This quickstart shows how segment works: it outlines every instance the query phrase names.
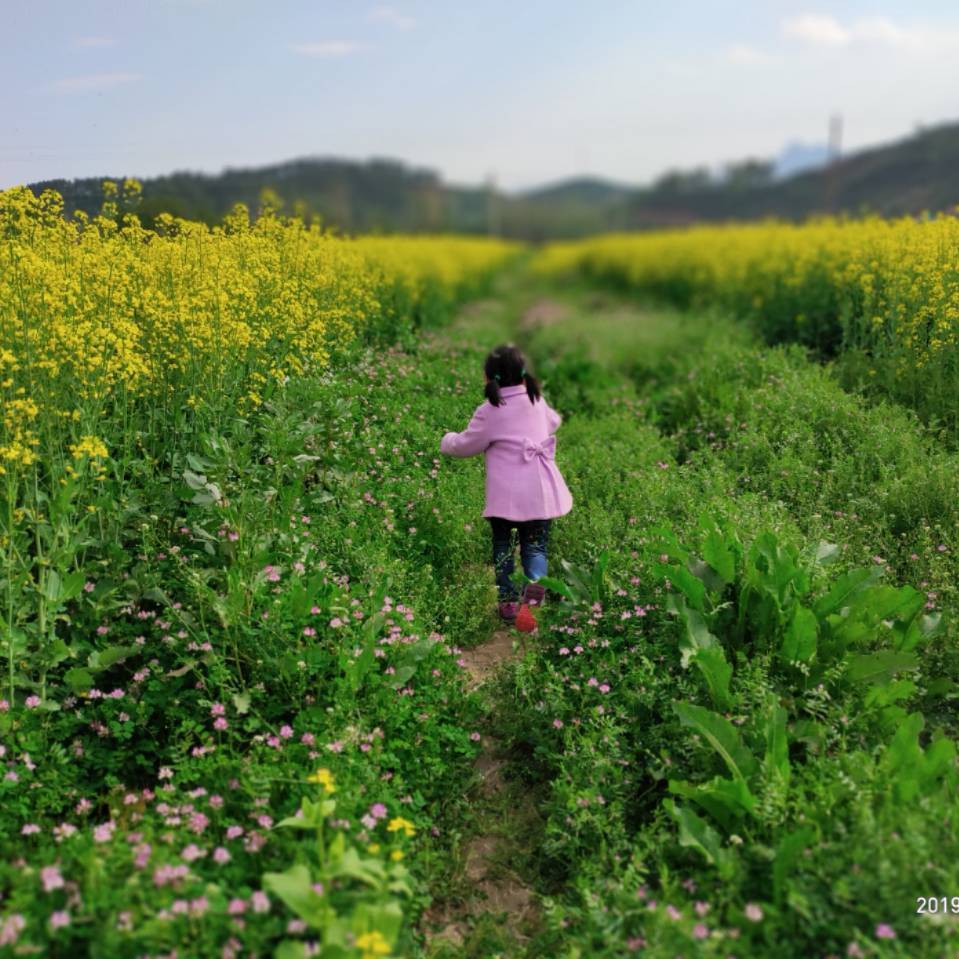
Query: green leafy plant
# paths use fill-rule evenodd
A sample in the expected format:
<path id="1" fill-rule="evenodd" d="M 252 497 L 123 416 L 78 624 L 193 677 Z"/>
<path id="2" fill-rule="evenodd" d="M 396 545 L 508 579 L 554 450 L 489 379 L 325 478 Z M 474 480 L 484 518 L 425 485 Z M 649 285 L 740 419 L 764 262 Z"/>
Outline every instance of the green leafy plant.
<path id="1" fill-rule="evenodd" d="M 383 943 L 382 954 L 393 950 L 403 922 L 403 903 L 412 893 L 408 872 L 400 861 L 385 862 L 375 856 L 362 853 L 342 831 L 335 831 L 331 838 L 327 823 L 336 810 L 336 801 L 330 797 L 313 800 L 305 798 L 297 815 L 282 820 L 276 828 L 298 830 L 313 836 L 311 864 L 299 862 L 282 872 L 269 872 L 263 875 L 263 886 L 272 892 L 313 931 L 319 934 L 323 953 L 334 959 L 348 959 L 361 951 L 376 954 L 373 949 L 364 949 L 364 943 Z M 279 944 L 275 953 L 276 959 L 305 959 L 309 955 L 303 942 L 288 939 Z"/>
<path id="2" fill-rule="evenodd" d="M 573 563 L 565 559 L 559 561 L 566 575 L 563 579 L 547 576 L 541 577 L 537 582 L 561 596 L 569 607 L 587 607 L 597 603 L 604 604 L 608 601 L 611 589 L 616 585 L 610 582 L 607 572 L 611 555 L 609 550 L 603 550 L 599 555 L 591 567 Z"/>

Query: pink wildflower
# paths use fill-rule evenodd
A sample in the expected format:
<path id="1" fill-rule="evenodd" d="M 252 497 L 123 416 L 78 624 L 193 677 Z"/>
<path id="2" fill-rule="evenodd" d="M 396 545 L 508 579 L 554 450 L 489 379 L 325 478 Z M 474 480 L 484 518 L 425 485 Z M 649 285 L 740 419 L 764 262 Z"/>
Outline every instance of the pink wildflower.
<path id="1" fill-rule="evenodd" d="M 49 893 L 56 889 L 64 888 L 64 881 L 59 869 L 55 864 L 41 869 L 40 875 L 44 891 Z"/>

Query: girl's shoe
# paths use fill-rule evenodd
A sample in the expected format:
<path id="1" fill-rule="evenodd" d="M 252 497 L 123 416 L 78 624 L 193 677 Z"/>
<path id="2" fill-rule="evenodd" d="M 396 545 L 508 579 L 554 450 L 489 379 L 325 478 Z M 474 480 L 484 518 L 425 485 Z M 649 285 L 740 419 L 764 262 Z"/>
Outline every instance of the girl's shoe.
<path id="1" fill-rule="evenodd" d="M 499 602 L 498 612 L 501 618 L 506 621 L 511 622 L 516 619 L 519 609 L 519 603 L 511 601 Z"/>
<path id="2" fill-rule="evenodd" d="M 544 587 L 536 583 L 527 583 L 524 588 L 522 602 L 527 604 L 533 607 L 542 605 L 545 599 L 546 591 Z"/>
<path id="3" fill-rule="evenodd" d="M 515 620 L 515 628 L 521 632 L 528 633 L 536 632 L 537 624 L 535 617 L 527 604 L 523 603 L 520 607 L 519 611 Z"/>

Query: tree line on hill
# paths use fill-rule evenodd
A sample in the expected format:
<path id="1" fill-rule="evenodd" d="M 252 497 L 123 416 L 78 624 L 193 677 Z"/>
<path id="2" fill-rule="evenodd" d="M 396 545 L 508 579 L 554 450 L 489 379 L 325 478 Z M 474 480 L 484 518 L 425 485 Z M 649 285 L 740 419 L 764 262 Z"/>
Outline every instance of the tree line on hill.
<path id="1" fill-rule="evenodd" d="M 897 142 L 858 152 L 816 168 L 777 180 L 770 163 L 752 158 L 729 166 L 721 177 L 713 176 L 707 168 L 668 171 L 649 187 L 633 187 L 587 176 L 521 192 L 504 193 L 487 186 L 461 186 L 445 183 L 436 172 L 385 158 L 362 162 L 332 158 L 304 158 L 267 167 L 225 170 L 218 174 L 180 172 L 144 180 L 139 213 L 148 226 L 162 212 L 210 223 L 218 222 L 239 201 L 256 211 L 267 191 L 286 213 L 296 213 L 344 233 L 397 232 L 490 233 L 530 241 L 575 237 L 612 230 L 638 229 L 770 217 L 798 221 L 820 213 L 876 213 L 888 216 L 955 210 L 959 197 L 959 123 L 927 129 Z M 67 215 L 79 210 L 95 215 L 103 202 L 102 177 L 31 184 L 35 192 L 51 186 L 64 196 Z"/>

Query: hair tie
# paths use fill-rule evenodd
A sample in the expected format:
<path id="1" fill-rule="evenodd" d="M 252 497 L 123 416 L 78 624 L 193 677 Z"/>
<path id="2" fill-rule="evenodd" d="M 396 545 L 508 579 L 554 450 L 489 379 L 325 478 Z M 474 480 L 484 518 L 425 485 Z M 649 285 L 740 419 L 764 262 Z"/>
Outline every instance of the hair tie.
<path id="1" fill-rule="evenodd" d="M 498 382 L 500 381 L 500 373 L 495 373 L 494 375 L 494 379 Z"/>
<path id="2" fill-rule="evenodd" d="M 521 371 L 521 378 L 525 378 L 526 374 L 526 371 L 524 366 Z"/>

